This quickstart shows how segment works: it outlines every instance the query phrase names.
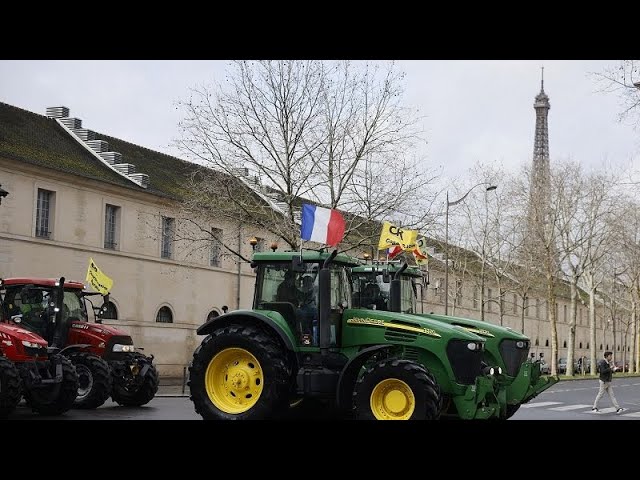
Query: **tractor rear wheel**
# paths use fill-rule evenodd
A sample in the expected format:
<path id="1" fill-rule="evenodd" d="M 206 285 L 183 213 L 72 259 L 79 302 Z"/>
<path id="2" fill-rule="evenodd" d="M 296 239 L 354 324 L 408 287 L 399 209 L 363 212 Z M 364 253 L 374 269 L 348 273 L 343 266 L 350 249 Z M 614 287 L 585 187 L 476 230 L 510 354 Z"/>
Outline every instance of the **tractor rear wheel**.
<path id="1" fill-rule="evenodd" d="M 123 379 L 113 379 L 112 399 L 122 406 L 141 406 L 146 404 L 152 400 L 158 391 L 159 383 L 159 378 L 157 370 L 150 359 L 138 352 L 132 354 L 134 371 L 140 369 L 147 365 L 149 366 L 143 378 L 138 381 L 130 382 L 119 381 Z"/>
<path id="2" fill-rule="evenodd" d="M 15 409 L 21 398 L 21 386 L 19 373 L 13 362 L 4 357 L 0 356 L 0 419 L 5 419 Z"/>
<path id="3" fill-rule="evenodd" d="M 80 352 L 69 355 L 69 358 L 74 365 L 78 375 L 78 393 L 73 406 L 79 409 L 94 409 L 104 404 L 111 394 L 112 384 L 110 367 L 106 361 L 95 355 L 84 352 Z"/>
<path id="4" fill-rule="evenodd" d="M 28 401 L 33 411 L 42 415 L 47 415 L 52 416 L 59 415 L 71 409 L 78 392 L 78 379 L 76 370 L 71 361 L 64 356 L 58 354 L 50 356 L 50 368 L 53 368 L 58 358 L 62 367 L 62 380 L 60 384 L 44 387 L 36 388 L 31 391 L 25 392 L 25 397 L 28 397 Z"/>
<path id="5" fill-rule="evenodd" d="M 190 397 L 194 404 L 196 412 L 206 420 L 222 420 L 229 419 L 248 420 L 269 418 L 281 414 L 289 405 L 289 398 L 291 371 L 286 352 L 279 342 L 271 335 L 255 326 L 233 324 L 216 330 L 206 337 L 194 353 L 190 373 Z"/>
<path id="6" fill-rule="evenodd" d="M 436 420 L 440 414 L 441 404 L 439 388 L 433 376 L 421 365 L 413 361 L 401 359 L 385 359 L 368 368 L 357 382 L 354 393 L 354 401 L 355 415 L 357 419 L 372 420 Z"/>

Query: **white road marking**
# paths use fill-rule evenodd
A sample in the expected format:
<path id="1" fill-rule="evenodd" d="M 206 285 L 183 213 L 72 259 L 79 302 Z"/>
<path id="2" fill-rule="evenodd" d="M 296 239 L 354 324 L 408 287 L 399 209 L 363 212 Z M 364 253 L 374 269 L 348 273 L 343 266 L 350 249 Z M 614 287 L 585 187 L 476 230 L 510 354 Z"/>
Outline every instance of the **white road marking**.
<path id="1" fill-rule="evenodd" d="M 577 405 L 568 405 L 557 407 L 549 408 L 549 410 L 560 411 L 567 411 L 581 409 L 591 408 L 592 406 L 593 405 L 588 405 L 581 404 Z"/>
<path id="2" fill-rule="evenodd" d="M 546 402 L 542 402 L 530 403 L 521 405 L 521 408 L 526 408 L 543 407 L 553 405 L 558 405 L 563 403 L 561 402 L 557 402 L 550 401 Z"/>

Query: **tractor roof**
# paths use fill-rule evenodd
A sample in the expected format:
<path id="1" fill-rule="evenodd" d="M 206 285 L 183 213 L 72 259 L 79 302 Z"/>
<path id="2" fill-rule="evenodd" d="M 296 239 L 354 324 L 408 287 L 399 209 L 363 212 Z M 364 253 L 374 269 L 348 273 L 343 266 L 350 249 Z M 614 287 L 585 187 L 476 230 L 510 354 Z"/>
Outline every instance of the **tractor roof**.
<path id="1" fill-rule="evenodd" d="M 293 257 L 301 256 L 301 251 L 277 251 L 275 252 L 258 252 L 253 255 L 253 262 L 268 262 L 291 261 Z M 312 250 L 304 251 L 303 249 L 302 254 L 303 261 L 308 262 L 322 262 L 328 258 L 330 254 L 329 252 Z M 335 258 L 332 263 L 340 263 L 347 264 L 352 266 L 359 265 L 360 261 L 356 258 L 343 254 L 338 254 Z"/>
<path id="2" fill-rule="evenodd" d="M 30 285 L 48 287 L 54 287 L 59 280 L 59 278 L 49 278 L 27 277 L 15 277 L 13 278 L 5 278 L 0 280 L 0 284 L 3 286 L 16 285 Z M 84 284 L 79 282 L 71 281 L 65 281 L 64 287 L 70 289 L 84 289 Z"/>

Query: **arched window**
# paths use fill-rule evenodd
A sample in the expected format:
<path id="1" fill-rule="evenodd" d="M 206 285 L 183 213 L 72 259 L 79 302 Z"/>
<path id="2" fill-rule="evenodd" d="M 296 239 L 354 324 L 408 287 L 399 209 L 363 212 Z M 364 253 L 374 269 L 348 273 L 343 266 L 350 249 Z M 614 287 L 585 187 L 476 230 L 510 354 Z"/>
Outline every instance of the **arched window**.
<path id="1" fill-rule="evenodd" d="M 207 322 L 214 318 L 218 317 L 219 315 L 219 314 L 216 310 L 211 310 L 207 316 Z"/>
<path id="2" fill-rule="evenodd" d="M 586 347 L 588 350 L 590 347 L 590 345 L 588 341 Z"/>
<path id="3" fill-rule="evenodd" d="M 549 347 L 549 340 L 547 339 L 546 338 L 545 347 Z"/>
<path id="4" fill-rule="evenodd" d="M 609 348 L 608 343 L 606 346 L 606 349 L 608 352 Z"/>
<path id="5" fill-rule="evenodd" d="M 604 345 L 600 344 L 599 350 L 603 350 L 603 346 Z"/>
<path id="6" fill-rule="evenodd" d="M 579 343 L 579 348 L 582 349 L 582 342 Z"/>
<path id="7" fill-rule="evenodd" d="M 620 351 L 620 345 L 617 345 L 617 351 Z"/>
<path id="8" fill-rule="evenodd" d="M 566 348 L 567 346 L 566 339 L 563 343 L 563 348 Z"/>
<path id="9" fill-rule="evenodd" d="M 161 323 L 172 323 L 173 321 L 173 316 L 171 311 L 169 307 L 165 306 L 164 306 L 159 309 L 159 310 L 156 317 L 156 322 Z"/>
<path id="10" fill-rule="evenodd" d="M 537 337 L 535 341 L 535 346 L 539 346 L 539 340 Z"/>
<path id="11" fill-rule="evenodd" d="M 102 315 L 103 320 L 104 319 L 110 319 L 117 320 L 118 318 L 118 312 L 116 307 L 114 303 L 110 301 L 105 305 L 105 309 Z"/>

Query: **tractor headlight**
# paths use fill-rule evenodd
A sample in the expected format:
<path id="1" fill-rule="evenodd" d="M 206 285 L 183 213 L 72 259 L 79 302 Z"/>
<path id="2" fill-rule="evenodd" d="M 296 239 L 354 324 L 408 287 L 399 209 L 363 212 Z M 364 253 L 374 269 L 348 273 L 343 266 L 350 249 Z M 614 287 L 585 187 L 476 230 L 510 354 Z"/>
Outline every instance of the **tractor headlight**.
<path id="1" fill-rule="evenodd" d="M 516 347 L 520 349 L 527 348 L 528 346 L 528 342 L 524 341 L 517 341 L 516 343 Z"/>
<path id="2" fill-rule="evenodd" d="M 133 352 L 136 350 L 135 349 L 134 345 L 133 345 L 114 344 L 113 347 L 113 352 Z"/>
<path id="3" fill-rule="evenodd" d="M 40 348 L 44 348 L 44 346 L 37 343 L 32 342 L 23 340 L 21 342 L 23 346 L 31 348 L 39 349 Z"/>
<path id="4" fill-rule="evenodd" d="M 482 372 L 484 375 L 488 375 L 492 376 L 495 374 L 495 370 L 494 367 L 487 366 L 483 368 Z"/>
<path id="5" fill-rule="evenodd" d="M 500 375 L 502 374 L 502 370 L 500 366 L 496 367 L 496 372 L 499 376 Z"/>
<path id="6" fill-rule="evenodd" d="M 479 349 L 479 348 L 478 344 L 474 342 L 471 342 L 467 344 L 467 348 L 472 351 L 475 351 Z"/>

